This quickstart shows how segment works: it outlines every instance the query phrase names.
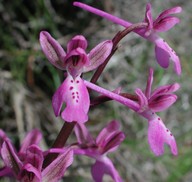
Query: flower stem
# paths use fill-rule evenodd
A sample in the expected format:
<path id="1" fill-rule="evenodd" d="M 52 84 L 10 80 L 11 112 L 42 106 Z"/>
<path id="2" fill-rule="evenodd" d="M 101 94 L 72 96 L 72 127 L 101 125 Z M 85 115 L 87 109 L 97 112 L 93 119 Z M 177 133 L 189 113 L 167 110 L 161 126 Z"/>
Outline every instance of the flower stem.
<path id="1" fill-rule="evenodd" d="M 113 42 L 113 47 L 111 53 L 106 59 L 103 64 L 100 65 L 92 77 L 90 82 L 95 83 L 96 83 L 101 74 L 106 66 L 110 59 L 116 51 L 118 48 L 118 43 L 128 34 L 133 31 L 137 29 L 143 28 L 147 26 L 147 23 L 144 23 L 143 22 L 139 23 L 133 24 L 126 28 L 122 31 L 120 31 L 116 34 L 112 40 Z"/>
<path id="2" fill-rule="evenodd" d="M 109 101 L 113 100 L 112 99 L 106 96 L 102 95 L 103 96 L 99 96 L 91 101 L 91 106 L 95 106 L 103 103 Z M 135 95 L 127 93 L 121 93 L 117 94 L 119 95 L 132 100 L 134 101 L 138 101 L 138 97 Z"/>
<path id="3" fill-rule="evenodd" d="M 113 92 L 111 92 L 94 84 L 85 80 L 84 81 L 85 85 L 89 88 L 98 92 L 99 93 L 103 94 L 103 95 L 108 97 L 124 105 L 137 112 L 140 108 L 140 105 L 136 102 L 128 98 L 126 98 L 120 95 Z"/>
<path id="4" fill-rule="evenodd" d="M 77 122 L 70 122 L 72 123 L 65 122 L 58 135 L 53 144 L 51 148 L 63 148 L 66 142 L 74 127 L 76 123 Z M 55 153 L 51 153 L 47 155 L 44 160 L 43 167 L 44 168 L 46 168 L 53 160 L 57 158 L 58 154 Z"/>

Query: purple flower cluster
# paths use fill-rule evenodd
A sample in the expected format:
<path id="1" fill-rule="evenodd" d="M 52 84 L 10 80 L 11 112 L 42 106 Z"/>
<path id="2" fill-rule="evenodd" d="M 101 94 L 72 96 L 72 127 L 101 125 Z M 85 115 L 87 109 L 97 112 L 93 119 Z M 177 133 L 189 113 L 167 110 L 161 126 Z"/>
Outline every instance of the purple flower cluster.
<path id="1" fill-rule="evenodd" d="M 96 69 L 96 71 L 92 78 L 100 76 L 104 68 L 117 49 L 118 42 L 131 31 L 137 34 L 155 44 L 155 53 L 158 64 L 164 68 L 168 68 L 171 59 L 173 62 L 175 71 L 178 75 L 182 73 L 179 58 L 173 50 L 158 34 L 158 32 L 166 32 L 179 22 L 178 18 L 171 15 L 181 12 L 181 7 L 176 7 L 163 11 L 154 21 L 152 17 L 151 6 L 148 2 L 146 6 L 146 11 L 144 19 L 141 23 L 134 24 L 82 3 L 76 1 L 74 5 L 100 16 L 125 27 L 123 31 L 117 33 L 112 40 L 105 40 L 97 45 L 87 53 L 86 51 L 88 44 L 84 36 L 80 35 L 75 36 L 68 42 L 66 52 L 62 47 L 48 32 L 44 31 L 40 32 L 40 44 L 43 51 L 49 62 L 57 68 L 64 71 L 66 76 L 63 82 L 56 91 L 52 99 L 52 105 L 56 117 L 61 116 L 65 123 L 55 143 L 51 149 L 43 151 L 40 146 L 40 142 L 42 135 L 39 130 L 35 129 L 27 134 L 21 146 L 19 152 L 15 149 L 10 140 L 4 132 L 0 129 L 0 153 L 5 166 L 0 171 L 0 176 L 4 176 L 15 177 L 17 180 L 27 182 L 44 182 L 48 181 L 57 182 L 63 177 L 66 170 L 72 163 L 75 155 L 84 155 L 93 158 L 95 161 L 91 168 L 91 173 L 95 182 L 102 182 L 104 174 L 109 174 L 114 181 L 119 182 L 123 181 L 113 163 L 107 155 L 107 154 L 116 150 L 125 138 L 125 134 L 120 129 L 120 123 L 115 120 L 111 121 L 106 127 L 102 129 L 96 138 L 92 136 L 85 124 L 89 119 L 88 115 L 91 102 L 89 94 L 90 90 L 94 90 L 102 95 L 94 99 L 100 104 L 108 100 L 113 100 L 122 104 L 129 108 L 148 121 L 148 141 L 151 151 L 157 156 L 164 154 L 164 143 L 169 146 L 173 155 L 178 154 L 176 141 L 172 133 L 165 126 L 162 120 L 157 113 L 165 110 L 171 106 L 178 98 L 173 92 L 177 91 L 180 87 L 178 83 L 161 86 L 152 91 L 153 73 L 153 69 L 149 68 L 149 74 L 145 90 L 137 88 L 134 96 L 122 94 L 119 89 L 112 91 L 107 90 L 96 85 L 95 81 L 88 81 L 84 79 L 82 74 Z M 74 126 L 77 142 L 64 147 L 66 140 Z M 63 137 L 63 144 L 61 137 Z"/>

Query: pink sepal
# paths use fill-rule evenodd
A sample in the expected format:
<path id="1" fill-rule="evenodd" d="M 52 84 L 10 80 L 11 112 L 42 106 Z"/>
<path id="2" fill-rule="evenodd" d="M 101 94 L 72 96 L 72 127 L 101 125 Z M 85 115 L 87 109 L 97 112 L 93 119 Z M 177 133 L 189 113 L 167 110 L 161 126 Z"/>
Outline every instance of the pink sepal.
<path id="1" fill-rule="evenodd" d="M 66 55 L 65 51 L 63 49 L 59 43 L 47 32 L 45 31 L 41 31 L 40 34 L 40 44 L 43 51 L 46 56 L 50 62 L 52 64 L 56 67 L 62 70 L 66 69 L 65 68 L 64 62 L 63 60 Z"/>

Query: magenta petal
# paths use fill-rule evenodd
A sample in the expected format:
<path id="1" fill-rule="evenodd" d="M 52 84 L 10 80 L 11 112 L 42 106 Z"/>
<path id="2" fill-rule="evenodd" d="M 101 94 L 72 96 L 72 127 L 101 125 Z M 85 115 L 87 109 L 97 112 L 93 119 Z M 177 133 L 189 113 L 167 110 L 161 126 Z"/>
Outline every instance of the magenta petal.
<path id="1" fill-rule="evenodd" d="M 97 135 L 96 141 L 99 146 L 102 146 L 108 136 L 112 133 L 119 130 L 120 126 L 119 122 L 115 120 L 113 121 L 111 121 L 106 127 L 102 129 L 98 136 Z"/>
<path id="2" fill-rule="evenodd" d="M 149 99 L 154 99 L 152 98 L 156 97 L 160 95 L 167 94 L 177 91 L 180 87 L 181 86 L 177 83 L 174 84 L 161 86 L 154 90 L 152 94 L 151 93 L 151 98 Z"/>
<path id="3" fill-rule="evenodd" d="M 2 145 L 6 138 L 7 140 L 8 138 L 4 132 L 4 131 L 0 129 L 0 155 L 1 153 L 1 149 Z"/>
<path id="4" fill-rule="evenodd" d="M 151 94 L 151 90 L 153 81 L 153 72 L 154 72 L 152 68 L 150 68 L 149 72 L 148 81 L 147 79 L 147 84 L 146 88 L 145 93 L 146 98 L 149 99 Z"/>
<path id="5" fill-rule="evenodd" d="M 19 181 L 25 182 L 26 180 L 26 182 L 30 181 L 35 182 L 42 182 L 41 177 L 41 171 L 37 170 L 34 166 L 28 163 L 27 164 L 23 166 L 22 170 L 19 176 Z"/>
<path id="6" fill-rule="evenodd" d="M 159 117 L 154 118 L 156 119 L 150 120 L 149 119 L 148 137 L 148 141 L 151 149 L 156 156 L 159 156 L 163 154 L 164 152 L 164 144 L 170 145 L 169 146 L 173 155 L 177 155 L 177 147 L 175 139 L 171 132 L 166 128 L 162 121 Z"/>
<path id="7" fill-rule="evenodd" d="M 89 54 L 88 55 L 89 61 L 90 59 L 90 64 L 86 66 L 85 64 L 84 71 L 82 72 L 87 72 L 95 69 L 103 63 L 110 54 L 113 46 L 113 44 L 111 40 L 106 40 L 108 41 L 105 41 L 99 44 L 91 50 Z"/>
<path id="8" fill-rule="evenodd" d="M 136 89 L 135 93 L 136 93 L 139 99 L 140 110 L 139 108 L 138 112 L 140 113 L 147 109 L 148 107 L 148 100 L 145 95 L 142 91 L 141 89 Z"/>
<path id="9" fill-rule="evenodd" d="M 73 160 L 73 152 L 72 150 L 68 148 L 60 155 L 49 165 L 44 169 L 42 173 L 43 181 L 44 182 L 57 182 L 63 177 L 65 172 L 67 168 L 68 167 L 72 164 Z"/>
<path id="10" fill-rule="evenodd" d="M 63 99 L 64 95 L 65 91 L 66 93 L 66 87 L 65 80 L 59 87 L 54 94 L 52 98 L 52 104 L 54 112 L 57 118 L 60 114 L 61 108 L 63 104 L 64 100 L 63 102 L 64 98 Z"/>
<path id="11" fill-rule="evenodd" d="M 164 11 L 159 15 L 155 21 L 156 22 L 158 22 L 162 19 L 172 14 L 176 14 L 181 12 L 182 10 L 182 8 L 178 6 L 176 7 L 175 7 L 168 9 Z"/>
<path id="12" fill-rule="evenodd" d="M 149 102 L 149 107 L 152 111 L 157 112 L 163 111 L 169 107 L 176 101 L 177 97 L 176 95 L 172 94 L 172 92 L 174 92 L 179 89 L 180 85 L 177 83 L 170 85 L 166 85 L 158 87 L 151 95 L 151 96 L 148 102 Z"/>
<path id="13" fill-rule="evenodd" d="M 153 28 L 153 22 L 151 10 L 151 4 L 149 3 L 147 3 L 146 7 L 145 18 L 145 22 L 149 23 L 148 24 L 148 27 L 146 29 L 146 33 L 147 35 L 146 36 L 151 33 L 151 31 Z"/>
<path id="14" fill-rule="evenodd" d="M 73 50 L 79 47 L 80 48 L 84 49 L 84 51 L 87 47 L 87 41 L 84 36 L 80 35 L 76 35 L 78 36 L 73 37 L 71 41 L 69 41 L 69 43 L 67 45 L 67 51 L 68 53 Z"/>
<path id="15" fill-rule="evenodd" d="M 95 182 L 102 182 L 103 180 L 103 176 L 106 174 L 110 175 L 115 182 L 121 182 L 123 181 L 119 175 L 118 171 L 115 168 L 112 162 L 109 158 L 106 157 L 102 160 L 104 161 L 96 161 L 94 165 L 92 166 L 91 170 L 92 176 Z"/>
<path id="16" fill-rule="evenodd" d="M 4 168 L 0 168 L 0 177 L 7 177 L 5 176 L 9 177 L 13 177 L 13 175 L 12 170 L 8 167 L 2 167 Z"/>
<path id="17" fill-rule="evenodd" d="M 41 139 L 42 139 L 42 135 L 40 131 L 37 129 L 33 129 L 35 130 L 30 131 L 24 139 L 21 146 L 19 153 L 19 154 L 24 153 L 26 153 L 27 148 L 33 144 L 34 144 L 38 145 Z"/>
<path id="18" fill-rule="evenodd" d="M 125 137 L 124 133 L 119 130 L 120 127 L 119 122 L 114 120 L 115 121 L 112 121 L 103 129 L 102 130 L 97 137 L 96 140 L 97 146 L 102 150 L 99 152 L 104 153 L 115 150 L 125 138 Z"/>
<path id="19" fill-rule="evenodd" d="M 1 152 L 2 158 L 4 162 L 7 167 L 11 168 L 15 176 L 17 176 L 19 173 L 22 166 L 22 162 L 21 162 L 12 145 L 9 141 L 6 140 L 3 144 L 2 147 Z"/>
<path id="20" fill-rule="evenodd" d="M 66 95 L 64 99 L 64 100 L 66 103 L 66 107 L 64 111 L 62 113 L 62 118 L 67 121 L 70 122 L 74 121 L 81 122 L 86 122 L 88 119 L 87 113 L 88 113 L 90 102 L 88 91 L 85 85 L 84 84 L 83 80 L 79 77 L 76 78 L 73 83 L 71 83 L 72 79 L 70 76 L 66 82 L 67 87 Z"/>
<path id="21" fill-rule="evenodd" d="M 63 83 L 56 92 L 53 97 L 52 102 L 52 103 L 56 116 L 58 116 L 60 112 L 63 102 L 66 103 L 66 107 L 62 113 L 62 117 L 65 121 L 70 122 L 74 121 L 79 122 L 85 122 L 89 119 L 87 114 L 89 109 L 90 103 L 90 101 L 88 91 L 85 85 L 83 80 L 79 77 L 76 77 L 74 80 L 69 74 L 68 76 Z"/>
<path id="22" fill-rule="evenodd" d="M 170 17 L 167 17 L 163 19 L 159 22 L 155 24 L 154 25 L 154 30 L 158 32 L 163 32 L 167 31 L 177 24 L 178 23 L 180 22 L 179 18 L 175 17 L 174 17 L 168 16 Z"/>
<path id="23" fill-rule="evenodd" d="M 169 59 L 171 59 L 172 60 L 174 64 L 174 68 L 175 72 L 179 75 L 181 74 L 181 68 L 180 61 L 174 50 L 162 39 L 160 38 L 155 41 L 156 46 L 155 48 L 156 58 L 158 62 L 163 68 L 167 68 L 169 65 Z"/>
<path id="24" fill-rule="evenodd" d="M 101 150 L 102 154 L 104 154 L 110 152 L 115 151 L 121 143 L 125 138 L 125 134 L 124 133 L 120 131 L 117 131 L 115 132 L 107 138 L 107 141 L 104 147 L 103 146 L 103 150 Z"/>
<path id="25" fill-rule="evenodd" d="M 163 95 L 157 96 L 155 99 L 154 97 L 152 101 L 150 98 L 149 103 L 149 108 L 154 112 L 160 112 L 168 108 L 177 100 L 177 96 L 173 94 L 165 94 L 167 95 Z"/>
<path id="26" fill-rule="evenodd" d="M 157 61 L 161 67 L 166 68 L 168 68 L 169 64 L 170 55 L 169 53 L 165 48 L 158 45 L 156 45 L 155 48 L 155 52 Z"/>
<path id="27" fill-rule="evenodd" d="M 66 68 L 70 75 L 74 78 L 80 75 L 83 71 L 83 67 L 89 65 L 90 63 L 90 62 L 84 49 L 80 48 L 77 48 L 73 50 L 68 53 L 65 58 L 65 62 L 67 63 L 67 68 Z"/>
<path id="28" fill-rule="evenodd" d="M 43 162 L 43 153 L 41 149 L 36 145 L 32 145 L 26 150 L 26 154 L 24 160 L 25 165 L 27 163 L 29 163 L 34 166 L 37 170 L 41 171 L 42 166 Z"/>
<path id="29" fill-rule="evenodd" d="M 84 123 L 77 123 L 75 127 L 75 132 L 77 139 L 78 143 L 81 144 L 95 144 L 95 141 L 94 140 L 88 131 Z"/>
<path id="30" fill-rule="evenodd" d="M 125 136 L 123 132 L 119 129 L 120 127 L 119 122 L 114 120 L 115 121 L 111 121 L 105 128 L 103 128 L 99 134 L 96 139 L 96 143 L 100 150 L 100 153 L 112 152 L 113 151 L 118 147 L 125 138 Z"/>
<path id="31" fill-rule="evenodd" d="M 58 68 L 62 70 L 66 69 L 65 68 L 63 60 L 66 55 L 65 51 L 63 49 L 59 43 L 47 32 L 45 31 L 41 31 L 40 36 L 40 41 L 41 47 L 44 53 L 50 62 L 52 64 Z"/>

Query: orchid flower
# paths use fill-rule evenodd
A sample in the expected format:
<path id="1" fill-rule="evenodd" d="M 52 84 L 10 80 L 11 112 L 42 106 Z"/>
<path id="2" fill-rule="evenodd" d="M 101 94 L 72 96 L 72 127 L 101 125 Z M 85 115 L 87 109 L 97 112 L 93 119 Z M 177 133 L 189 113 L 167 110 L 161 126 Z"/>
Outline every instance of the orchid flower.
<path id="1" fill-rule="evenodd" d="M 151 93 L 151 87 L 153 79 L 153 71 L 151 68 L 150 71 L 146 89 L 145 94 L 139 89 L 136 89 L 136 93 L 139 99 L 139 102 L 133 101 L 129 99 L 100 87 L 87 81 L 85 81 L 86 86 L 102 94 L 118 102 L 119 102 L 133 110 L 143 117 L 147 119 L 149 124 L 148 133 L 148 141 L 151 149 L 156 156 L 162 155 L 164 152 L 164 144 L 168 144 L 170 147 L 173 155 L 177 155 L 177 147 L 175 139 L 171 132 L 166 128 L 161 119 L 155 112 L 163 111 L 169 107 L 176 101 L 177 97 L 176 95 L 172 94 L 172 92 L 174 92 L 179 89 L 179 84 L 168 85 L 162 86 L 156 89 Z"/>
<path id="2" fill-rule="evenodd" d="M 62 149 L 52 149 L 48 152 L 52 152 L 60 154 L 51 164 L 44 169 L 42 167 L 44 159 L 44 153 L 38 145 L 40 140 L 42 137 L 41 133 L 37 130 L 33 130 L 27 135 L 22 144 L 19 152 L 16 152 L 8 137 L 1 138 L 3 142 L 1 146 L 1 156 L 4 162 L 5 166 L 0 172 L 0 176 L 14 176 L 17 180 L 25 182 L 47 182 L 51 181 L 56 182 L 60 180 L 66 170 L 66 168 L 72 164 L 73 158 L 73 152 L 70 148 Z"/>
<path id="3" fill-rule="evenodd" d="M 110 175 L 115 182 L 122 182 L 122 180 L 114 166 L 112 162 L 107 156 L 108 153 L 113 151 L 117 149 L 121 142 L 124 140 L 125 136 L 123 132 L 120 129 L 119 123 L 116 121 L 111 121 L 99 134 L 96 139 L 96 140 L 91 136 L 84 124 L 80 123 L 77 124 L 75 130 L 76 135 L 78 140 L 78 148 L 74 148 L 74 154 L 83 155 L 85 155 L 95 159 L 96 161 L 94 165 L 92 166 L 91 170 L 92 176 L 95 182 L 102 182 L 103 176 L 106 174 Z"/>
<path id="4" fill-rule="evenodd" d="M 171 8 L 164 11 L 154 20 L 153 21 L 151 10 L 151 5 L 149 2 L 146 6 L 146 11 L 145 15 L 144 22 L 148 23 L 148 24 L 147 28 L 143 28 L 135 31 L 139 35 L 155 44 L 155 52 L 157 61 L 161 67 L 166 68 L 169 66 L 169 62 L 170 58 L 172 60 L 174 64 L 174 68 L 175 72 L 179 75 L 181 74 L 181 67 L 179 58 L 176 54 L 174 50 L 156 33 L 160 32 L 164 32 L 167 31 L 173 27 L 175 25 L 181 21 L 176 17 L 171 16 L 172 14 L 176 14 L 182 12 L 182 8 L 178 6 L 176 7 Z M 125 27 L 128 27 L 132 25 L 132 23 L 124 20 L 112 15 L 82 3 L 78 2 L 74 2 L 74 5 L 81 8 L 91 12 L 104 18 L 108 19 L 108 20 Z"/>
<path id="5" fill-rule="evenodd" d="M 175 101 L 176 101 L 177 97 L 176 95 L 172 93 L 179 89 L 179 84 L 177 83 L 170 85 L 161 86 L 156 89 L 151 93 L 151 88 L 153 80 L 153 69 L 150 69 L 149 74 L 147 85 L 146 89 L 144 94 L 141 89 L 136 89 L 136 94 L 138 95 L 139 99 L 140 108 L 137 112 L 148 120 L 148 142 L 152 151 L 158 156 L 163 154 L 164 152 L 164 143 L 168 144 L 170 146 L 172 154 L 177 155 L 177 147 L 175 139 L 173 135 L 170 131 L 171 130 L 167 129 L 161 119 L 155 112 L 159 112 L 164 110 L 171 106 Z"/>
<path id="6" fill-rule="evenodd" d="M 102 64 L 111 52 L 113 44 L 111 40 L 105 41 L 99 44 L 94 48 L 87 54 L 85 51 L 87 47 L 87 42 L 85 38 L 81 35 L 75 36 L 67 45 L 67 54 L 61 46 L 48 32 L 42 31 L 40 34 L 40 43 L 43 51 L 46 56 L 50 62 L 52 64 L 59 69 L 67 71 L 67 77 L 55 93 L 52 99 L 52 103 L 54 111 L 56 116 L 59 116 L 63 103 L 66 103 L 66 106 L 64 110 L 61 114 L 61 116 L 65 121 L 70 122 L 74 121 L 81 122 L 86 122 L 88 119 L 87 113 L 88 113 L 90 102 L 88 91 L 84 83 L 84 80 L 80 77 L 82 73 L 90 71 L 97 68 L 98 66 Z"/>

